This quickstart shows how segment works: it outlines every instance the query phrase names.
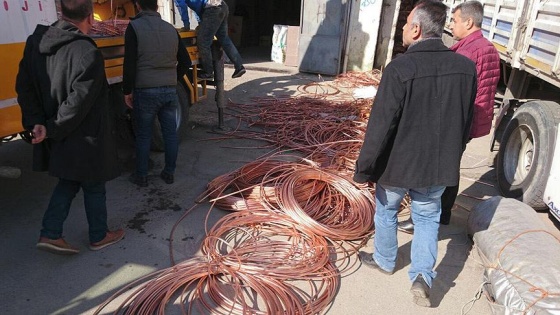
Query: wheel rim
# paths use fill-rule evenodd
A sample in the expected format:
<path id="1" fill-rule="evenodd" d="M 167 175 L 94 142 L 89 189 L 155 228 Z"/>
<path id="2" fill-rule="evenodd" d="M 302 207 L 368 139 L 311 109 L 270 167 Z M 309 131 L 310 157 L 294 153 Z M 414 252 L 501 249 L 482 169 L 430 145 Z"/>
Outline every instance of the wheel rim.
<path id="1" fill-rule="evenodd" d="M 533 165 L 535 148 L 534 132 L 527 126 L 524 125 L 518 127 L 511 135 L 508 141 L 504 161 L 504 175 L 507 181 L 512 185 L 520 185 L 527 177 Z"/>

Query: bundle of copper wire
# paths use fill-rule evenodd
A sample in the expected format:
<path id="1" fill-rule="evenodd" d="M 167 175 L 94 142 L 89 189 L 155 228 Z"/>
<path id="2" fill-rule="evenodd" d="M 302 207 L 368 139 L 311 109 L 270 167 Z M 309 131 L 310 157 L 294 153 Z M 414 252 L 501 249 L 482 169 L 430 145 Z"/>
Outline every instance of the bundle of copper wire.
<path id="1" fill-rule="evenodd" d="M 330 165 L 335 168 L 352 172 L 365 134 L 366 121 L 366 113 L 371 105 L 371 101 L 361 100 L 336 103 L 321 99 L 313 99 L 303 97 L 290 99 L 260 99 L 257 106 L 252 105 L 230 104 L 230 108 L 236 112 L 235 116 L 247 122 L 249 126 L 260 126 L 261 131 L 237 130 L 231 134 L 241 137 L 268 141 L 279 147 L 293 149 L 309 155 L 309 158 L 323 165 Z"/>
<path id="2" fill-rule="evenodd" d="M 357 260 L 355 253 L 367 240 L 373 231 L 374 202 L 372 186 L 354 184 L 349 178 L 365 132 L 365 122 L 371 101 L 344 101 L 328 102 L 326 96 L 340 96 L 339 90 L 327 85 L 320 97 L 260 99 L 259 106 L 235 104 L 231 107 L 250 125 L 259 125 L 263 130 L 259 132 L 236 130 L 232 135 L 265 140 L 294 150 L 300 154 L 276 154 L 253 161 L 232 172 L 219 176 L 210 182 L 206 191 L 197 201 L 209 200 L 213 207 L 234 211 L 221 219 L 209 230 L 201 245 L 202 257 L 189 259 L 164 270 L 146 276 L 123 288 L 99 307 L 96 315 L 132 286 L 136 288 L 114 312 L 129 314 L 163 314 L 170 303 L 179 302 L 183 314 L 190 314 L 194 309 L 203 314 L 317 314 L 325 310 L 335 297 L 340 281 L 341 274 L 355 265 Z M 320 85 L 306 85 L 303 91 L 318 90 Z"/>
<path id="3" fill-rule="evenodd" d="M 346 72 L 338 75 L 335 79 L 331 84 L 341 87 L 351 87 L 374 86 L 378 86 L 380 82 L 382 71 L 377 69 L 373 69 L 370 71 L 364 72 L 352 71 Z"/>
<path id="4" fill-rule="evenodd" d="M 128 20 L 121 20 L 111 19 L 113 20 L 99 21 L 94 21 L 91 28 L 90 33 L 91 36 L 124 36 L 125 31 L 128 26 L 129 22 Z"/>
<path id="5" fill-rule="evenodd" d="M 210 183 L 207 192 L 208 197 L 215 201 L 218 207 L 228 210 L 266 210 L 285 213 L 301 225 L 307 228 L 314 233 L 335 240 L 355 240 L 365 237 L 371 233 L 373 227 L 374 199 L 370 190 L 359 188 L 347 178 L 328 169 L 322 169 L 307 163 L 281 161 L 279 156 L 275 158 L 264 158 L 247 164 L 234 172 L 217 178 Z"/>
<path id="6" fill-rule="evenodd" d="M 205 258 L 193 258 L 166 269 L 151 274 L 138 280 L 116 293 L 99 307 L 94 314 L 98 314 L 107 307 L 119 296 L 127 292 L 129 287 L 134 287 L 133 291 L 116 309 L 115 314 L 164 314 L 170 303 L 179 303 L 183 314 L 190 314 L 194 309 L 203 314 L 318 314 L 331 303 L 335 296 L 340 283 L 340 275 L 337 269 L 329 260 L 329 250 L 325 239 L 307 231 L 287 216 L 268 212 L 234 212 L 221 219 L 208 234 L 201 247 Z"/>
<path id="7" fill-rule="evenodd" d="M 283 279 L 301 279 L 317 272 L 330 261 L 327 240 L 314 233 L 284 214 L 260 211 L 255 212 L 243 211 L 228 214 L 216 223 L 208 233 L 201 246 L 202 253 L 213 261 L 218 261 L 227 268 L 253 274 L 261 274 Z"/>
<path id="8" fill-rule="evenodd" d="M 330 82 L 322 81 L 309 83 L 298 87 L 297 91 L 302 95 L 315 98 L 343 99 L 352 99 L 352 95 L 351 90 L 355 88 L 370 86 L 378 86 L 380 82 L 382 73 L 381 70 L 373 69 L 370 71 L 363 72 L 359 71 L 350 71 L 337 75 L 335 79 Z M 320 75 L 318 79 L 322 79 Z"/>

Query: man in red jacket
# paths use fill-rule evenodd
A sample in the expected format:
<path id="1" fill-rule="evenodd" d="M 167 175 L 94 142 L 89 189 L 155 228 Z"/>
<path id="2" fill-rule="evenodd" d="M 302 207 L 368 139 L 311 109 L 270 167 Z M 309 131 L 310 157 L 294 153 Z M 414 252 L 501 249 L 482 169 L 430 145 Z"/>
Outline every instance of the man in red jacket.
<path id="1" fill-rule="evenodd" d="M 455 39 L 460 40 L 450 49 L 469 58 L 476 64 L 477 76 L 477 90 L 473 120 L 470 132 L 470 138 L 478 138 L 489 134 L 492 126 L 495 93 L 500 76 L 500 60 L 498 52 L 491 42 L 484 37 L 481 30 L 483 18 L 483 5 L 477 1 L 467 1 L 456 6 L 452 11 L 451 28 Z M 442 196 L 442 212 L 440 218 L 440 224 L 448 225 L 451 217 L 451 210 L 454 204 L 459 189 L 459 185 L 447 187 Z M 413 233 L 414 227 L 413 222 L 409 219 L 399 223 L 399 230 L 409 233 Z"/>

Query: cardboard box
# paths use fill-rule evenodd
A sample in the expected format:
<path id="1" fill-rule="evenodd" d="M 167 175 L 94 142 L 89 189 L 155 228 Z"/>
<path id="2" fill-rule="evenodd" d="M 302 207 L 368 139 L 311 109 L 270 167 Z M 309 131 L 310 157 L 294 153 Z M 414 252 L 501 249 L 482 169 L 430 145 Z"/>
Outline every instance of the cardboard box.
<path id="1" fill-rule="evenodd" d="M 234 45 L 238 48 L 241 46 L 242 38 L 242 27 L 243 17 L 241 16 L 229 16 L 228 21 L 228 34 Z"/>
<path id="2" fill-rule="evenodd" d="M 299 49 L 299 42 L 300 26 L 288 26 L 287 34 L 286 39 L 286 45 L 284 65 L 288 66 L 292 66 L 299 67 L 299 57 L 298 53 Z"/>

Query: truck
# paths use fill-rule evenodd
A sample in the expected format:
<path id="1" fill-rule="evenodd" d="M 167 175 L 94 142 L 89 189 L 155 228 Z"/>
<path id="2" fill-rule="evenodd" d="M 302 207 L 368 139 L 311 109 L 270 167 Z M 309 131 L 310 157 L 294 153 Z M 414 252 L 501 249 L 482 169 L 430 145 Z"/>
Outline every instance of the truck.
<path id="1" fill-rule="evenodd" d="M 7 141 L 20 135 L 26 141 L 29 136 L 22 126 L 20 109 L 15 90 L 15 81 L 27 37 L 33 32 L 37 24 L 50 25 L 59 18 L 59 5 L 56 0 L 3 0 L 0 6 L 0 57 L 4 61 L 0 73 L 0 141 Z M 128 23 L 128 16 L 135 16 L 135 8 L 132 2 L 127 0 L 118 2 L 94 0 L 94 23 L 91 35 L 104 57 L 106 75 L 118 113 L 117 126 L 119 137 L 129 141 L 134 139 L 132 116 L 124 104 L 124 98 L 122 92 L 122 79 L 124 52 L 124 31 Z M 177 28 L 193 63 L 191 70 L 177 85 L 179 104 L 176 115 L 179 134 L 183 133 L 188 121 L 190 106 L 207 95 L 207 81 L 198 82 L 196 73 L 198 61 L 195 31 L 184 31 L 178 26 Z M 220 49 L 213 46 L 214 64 L 216 71 L 216 101 L 219 108 L 220 118 L 223 108 L 223 60 Z M 163 1 L 159 0 L 159 11 L 163 19 L 173 24 L 176 19 L 173 1 Z M 160 128 L 156 119 L 154 126 L 152 149 L 161 152 L 164 146 Z M 220 119 L 220 124 L 224 121 Z"/>
<path id="2" fill-rule="evenodd" d="M 495 165 L 498 187 L 503 196 L 520 200 L 537 210 L 547 210 L 560 222 L 560 0 L 527 0 L 523 1 L 511 0 L 480 0 L 484 9 L 482 30 L 485 37 L 491 41 L 499 52 L 502 67 L 500 89 L 503 95 L 496 96 L 497 107 L 490 151 L 497 151 Z M 445 0 L 446 5 L 452 9 L 463 0 Z M 449 29 L 444 36 L 451 37 Z"/>

